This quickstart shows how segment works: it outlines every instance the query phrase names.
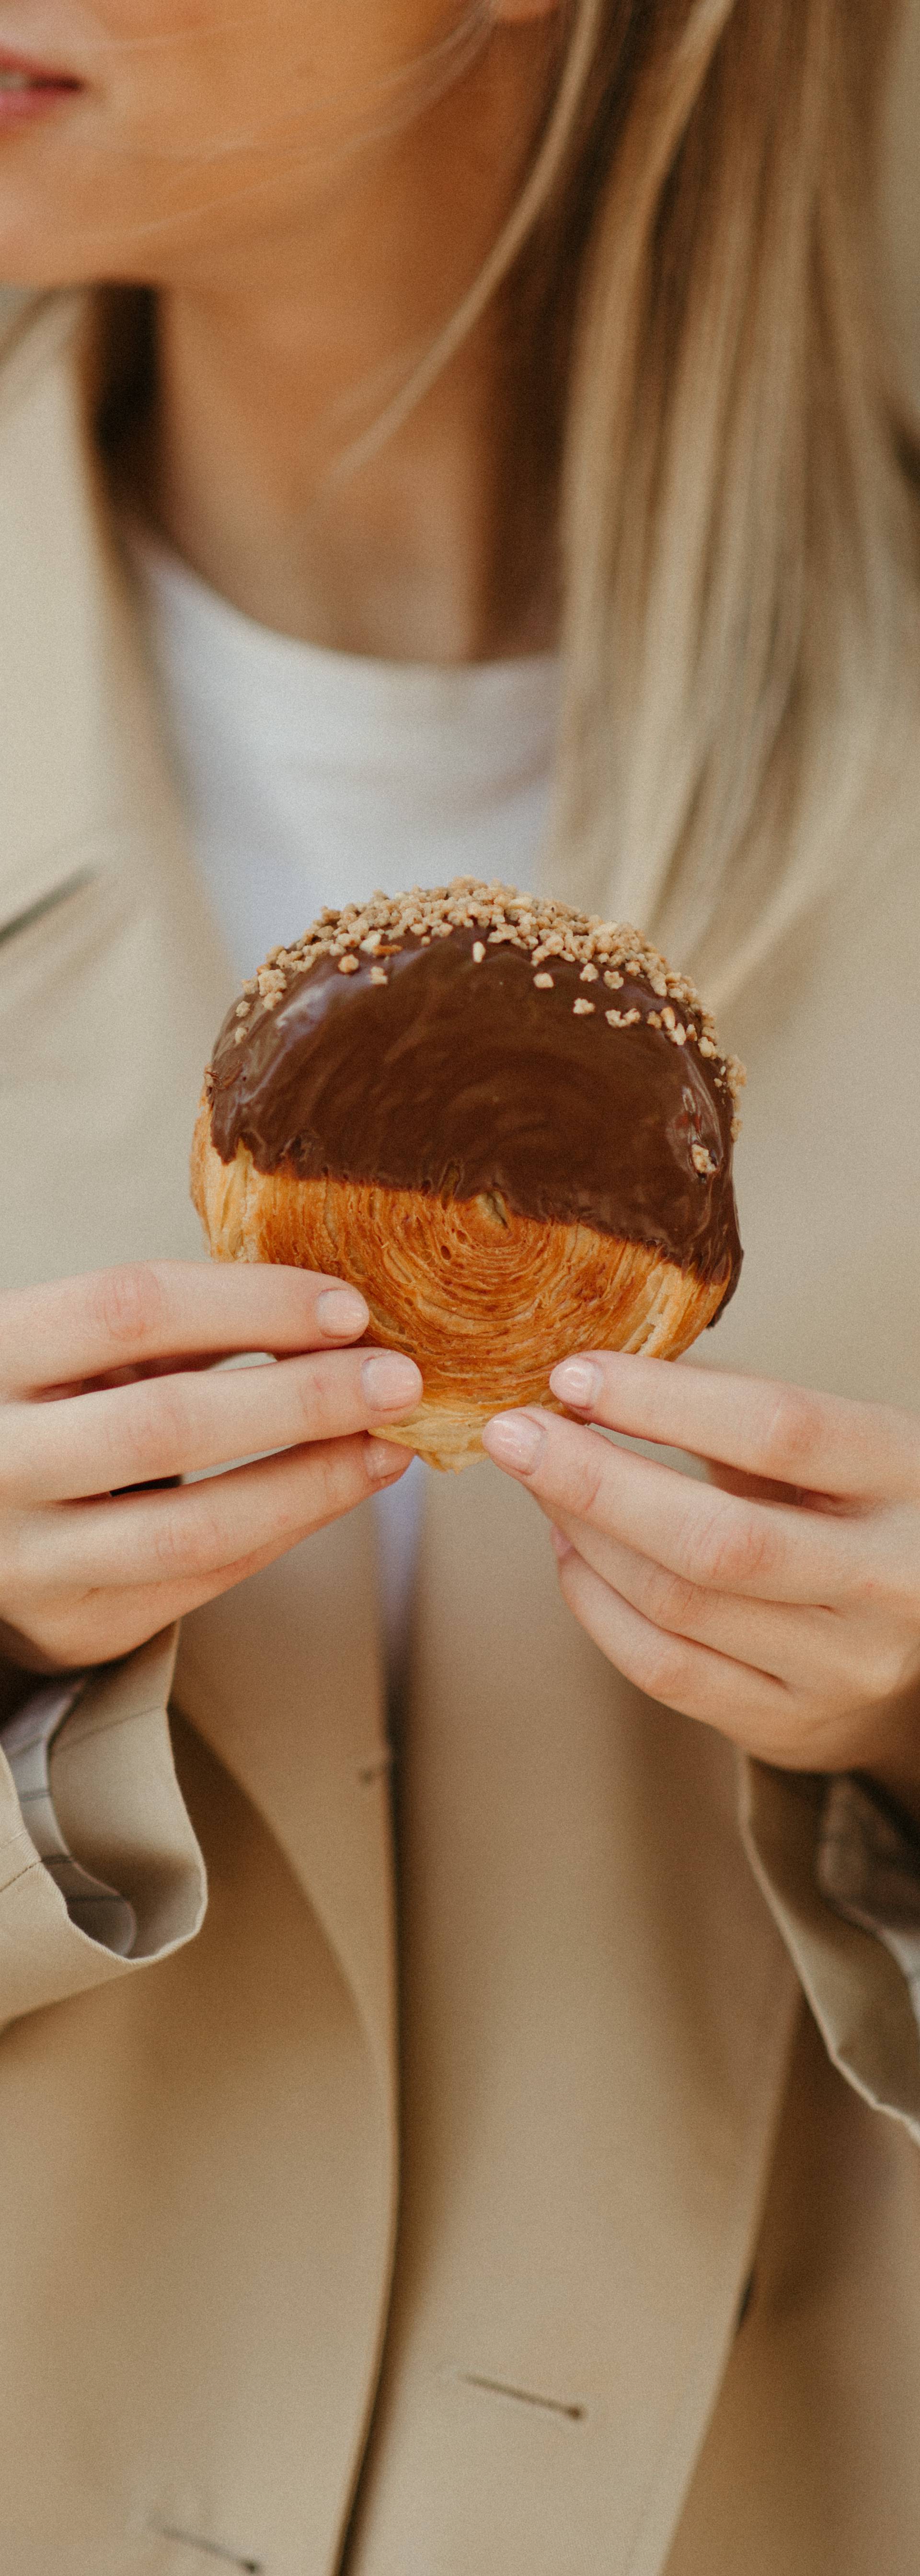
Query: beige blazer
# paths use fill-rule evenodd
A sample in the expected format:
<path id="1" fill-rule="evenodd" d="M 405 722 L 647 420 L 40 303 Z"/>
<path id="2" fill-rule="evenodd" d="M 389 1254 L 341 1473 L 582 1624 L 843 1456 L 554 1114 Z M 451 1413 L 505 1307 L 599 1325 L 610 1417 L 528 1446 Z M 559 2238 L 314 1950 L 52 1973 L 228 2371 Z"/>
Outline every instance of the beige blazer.
<path id="1" fill-rule="evenodd" d="M 816 1894 L 812 1854 L 823 1784 L 741 1765 L 719 1738 L 646 1702 L 607 1665 L 559 1604 L 541 1518 L 486 1465 L 459 1481 L 430 1479 L 401 1799 L 402 2118 L 397 2118 L 393 1859 L 371 1521 L 362 1510 L 185 1625 L 97 1678 L 54 1753 L 54 1798 L 73 1849 L 135 1903 L 139 1951 L 122 1963 L 75 1930 L 33 1849 L 0 1762 L 0 2531 L 8 2576 L 191 2576 L 220 2564 L 305 2576 L 741 2576 L 906 2576 L 920 2529 L 920 2042 L 905 1983 L 881 1943 L 838 1919 Z M 22 1282 L 140 1255 L 198 1255 L 185 1171 L 200 1074 L 233 980 L 194 879 L 125 576 L 94 480 L 75 362 L 80 300 L 55 299 L 19 317 L 0 363 L 0 1030 L 5 1280 Z M 914 794 L 865 863 L 737 1001 L 729 1035 L 751 1068 L 739 1181 L 747 1265 L 736 1303 L 701 1357 L 918 1403 L 916 1139 L 891 1106 L 916 1098 L 919 953 Z"/>

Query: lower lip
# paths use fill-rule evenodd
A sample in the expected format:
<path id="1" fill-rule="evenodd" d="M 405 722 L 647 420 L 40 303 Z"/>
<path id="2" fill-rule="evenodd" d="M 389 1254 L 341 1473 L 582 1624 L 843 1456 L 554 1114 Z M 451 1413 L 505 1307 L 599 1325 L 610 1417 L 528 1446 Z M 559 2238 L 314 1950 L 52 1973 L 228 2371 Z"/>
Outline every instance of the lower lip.
<path id="1" fill-rule="evenodd" d="M 35 122 L 78 95 L 81 84 L 64 80 L 31 80 L 24 86 L 4 86 L 0 77 L 0 132 Z"/>

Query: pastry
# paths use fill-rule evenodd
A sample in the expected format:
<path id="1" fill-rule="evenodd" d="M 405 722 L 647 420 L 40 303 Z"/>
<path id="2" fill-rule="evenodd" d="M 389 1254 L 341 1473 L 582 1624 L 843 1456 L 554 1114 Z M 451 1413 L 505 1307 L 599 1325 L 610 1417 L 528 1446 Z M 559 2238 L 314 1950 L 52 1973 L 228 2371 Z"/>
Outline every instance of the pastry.
<path id="1" fill-rule="evenodd" d="M 302 1264 L 358 1285 L 372 1314 L 368 1339 L 414 1356 L 426 1386 L 419 1409 L 389 1435 L 441 1467 L 461 1468 L 481 1452 L 481 1426 L 496 1409 L 549 1398 L 548 1373 L 563 1354 L 601 1346 L 675 1357 L 714 1321 L 736 1286 L 741 1257 L 731 1172 L 740 1066 L 720 1051 L 714 1027 L 692 987 L 633 931 L 506 888 L 463 879 L 442 888 L 326 911 L 295 945 L 275 951 L 227 1012 L 207 1073 L 192 1153 L 192 1190 L 214 1257 Z"/>

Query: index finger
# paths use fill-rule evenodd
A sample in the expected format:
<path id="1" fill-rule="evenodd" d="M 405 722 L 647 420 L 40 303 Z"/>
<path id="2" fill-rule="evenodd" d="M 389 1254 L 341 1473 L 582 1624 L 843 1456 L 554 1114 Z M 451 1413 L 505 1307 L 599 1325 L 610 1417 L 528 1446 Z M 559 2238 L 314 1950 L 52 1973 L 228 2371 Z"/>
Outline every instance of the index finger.
<path id="1" fill-rule="evenodd" d="M 365 1330 L 370 1317 L 361 1293 L 326 1275 L 274 1264 L 156 1262 L 123 1266 L 9 1293 L 0 1300 L 0 1383 L 6 1393 L 24 1394 L 97 1376 L 122 1365 L 181 1355 L 267 1351 L 292 1352 L 354 1339 Z M 335 1291 L 335 1311 L 320 1312 L 321 1299 Z"/>
<path id="2" fill-rule="evenodd" d="M 920 1485 L 920 1419 L 891 1407 L 817 1393 L 792 1385 L 625 1353 L 593 1352 L 560 1363 L 549 1380 L 554 1394 L 568 1406 L 610 1429 L 672 1447 L 806 1492 L 849 1498 L 893 1500 L 916 1494 Z M 587 1367 L 594 1374 L 592 1388 L 580 1373 Z"/>
<path id="3" fill-rule="evenodd" d="M 854 1538 L 859 1525 L 850 1518 L 777 1504 L 746 1503 L 662 1463 L 597 1438 L 596 1431 L 535 1407 L 521 1413 L 495 1417 L 482 1428 L 483 1445 L 502 1468 L 523 1478 L 543 1509 L 568 1533 L 569 1524 L 585 1523 L 678 1579 L 711 1594 L 830 1608 L 851 1595 L 865 1567 L 865 1543 Z"/>

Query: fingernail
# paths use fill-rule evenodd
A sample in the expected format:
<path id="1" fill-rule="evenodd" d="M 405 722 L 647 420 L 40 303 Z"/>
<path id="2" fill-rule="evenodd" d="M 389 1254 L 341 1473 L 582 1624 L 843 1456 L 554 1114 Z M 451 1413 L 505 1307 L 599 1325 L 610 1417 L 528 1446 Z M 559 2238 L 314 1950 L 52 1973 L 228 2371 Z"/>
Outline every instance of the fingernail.
<path id="1" fill-rule="evenodd" d="M 546 1440 L 543 1426 L 524 1413 L 506 1413 L 492 1418 L 485 1426 L 482 1433 L 483 1445 L 497 1464 L 525 1474 L 533 1469 Z"/>
<path id="2" fill-rule="evenodd" d="M 563 1401 L 584 1408 L 594 1402 L 601 1392 L 602 1380 L 600 1368 L 593 1362 L 580 1358 L 569 1358 L 554 1367 L 550 1377 L 550 1385 L 554 1394 Z"/>
<path id="3" fill-rule="evenodd" d="M 388 1351 L 375 1351 L 363 1362 L 361 1374 L 363 1390 L 368 1401 L 375 1409 L 392 1410 L 413 1406 L 422 1394 L 422 1376 L 414 1362 L 404 1355 Z"/>
<path id="4" fill-rule="evenodd" d="M 369 1311 L 363 1296 L 355 1288 L 345 1286 L 324 1291 L 318 1298 L 316 1310 L 317 1320 L 323 1332 L 334 1338 L 346 1338 L 362 1333 L 370 1322 Z"/>
<path id="5" fill-rule="evenodd" d="M 562 1562 L 572 1551 L 572 1543 L 555 1525 L 551 1525 L 550 1532 L 551 1542 L 558 1561 Z"/>
<path id="6" fill-rule="evenodd" d="M 409 1465 L 412 1453 L 394 1443 L 381 1439 L 370 1437 L 365 1441 L 364 1457 L 367 1474 L 375 1481 L 382 1481 L 387 1478 L 394 1478 Z"/>

